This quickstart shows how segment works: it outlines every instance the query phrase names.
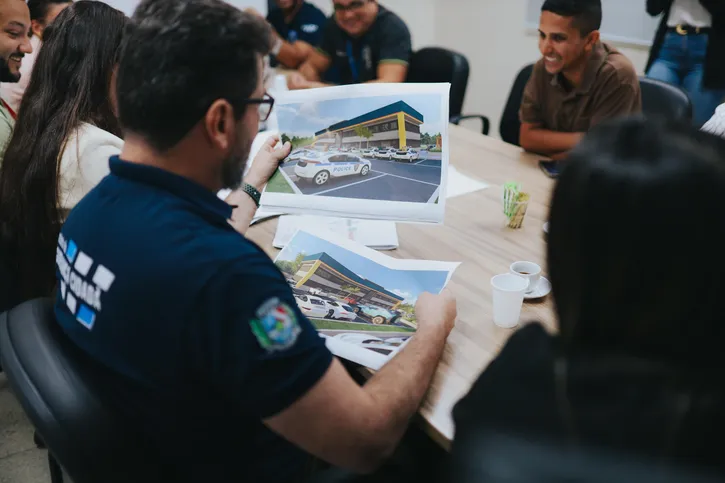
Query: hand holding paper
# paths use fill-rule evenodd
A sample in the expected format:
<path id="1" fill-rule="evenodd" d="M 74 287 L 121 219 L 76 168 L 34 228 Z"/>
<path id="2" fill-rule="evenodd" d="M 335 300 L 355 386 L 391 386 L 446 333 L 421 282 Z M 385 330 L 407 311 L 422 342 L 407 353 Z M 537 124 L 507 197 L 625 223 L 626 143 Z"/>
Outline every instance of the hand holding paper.
<path id="1" fill-rule="evenodd" d="M 273 135 L 266 140 L 255 157 L 253 163 L 244 181 L 261 191 L 278 168 L 281 161 L 285 159 L 290 153 L 291 145 L 288 141 L 282 145 L 278 145 L 280 140 L 279 136 Z"/>

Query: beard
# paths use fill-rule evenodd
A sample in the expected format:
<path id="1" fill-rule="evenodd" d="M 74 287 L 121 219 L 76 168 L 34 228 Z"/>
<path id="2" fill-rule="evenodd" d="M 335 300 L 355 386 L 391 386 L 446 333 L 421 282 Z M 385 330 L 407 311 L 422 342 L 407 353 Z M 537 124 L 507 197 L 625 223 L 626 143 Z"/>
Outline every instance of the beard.
<path id="1" fill-rule="evenodd" d="M 0 82 L 11 83 L 16 83 L 20 80 L 21 74 L 19 73 L 12 73 L 10 70 L 6 59 L 0 57 Z"/>
<path id="2" fill-rule="evenodd" d="M 241 186 L 248 157 L 251 150 L 251 143 L 242 143 L 242 146 L 235 147 L 229 157 L 224 160 L 222 164 L 222 180 L 223 188 L 236 190 Z"/>

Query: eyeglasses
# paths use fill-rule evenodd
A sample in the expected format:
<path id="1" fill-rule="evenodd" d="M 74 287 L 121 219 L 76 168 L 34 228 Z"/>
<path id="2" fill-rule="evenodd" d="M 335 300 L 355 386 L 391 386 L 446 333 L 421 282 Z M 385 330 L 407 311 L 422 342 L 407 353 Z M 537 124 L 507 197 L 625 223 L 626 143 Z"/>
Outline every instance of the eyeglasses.
<path id="1" fill-rule="evenodd" d="M 259 114 L 261 122 L 266 122 L 269 118 L 271 114 L 275 101 L 275 99 L 266 92 L 262 98 L 253 98 L 242 100 L 241 104 L 247 105 L 252 104 L 259 104 Z"/>
<path id="2" fill-rule="evenodd" d="M 370 0 L 353 0 L 350 4 L 346 5 L 342 5 L 334 2 L 334 11 L 337 13 L 350 12 L 358 10 L 364 7 Z"/>

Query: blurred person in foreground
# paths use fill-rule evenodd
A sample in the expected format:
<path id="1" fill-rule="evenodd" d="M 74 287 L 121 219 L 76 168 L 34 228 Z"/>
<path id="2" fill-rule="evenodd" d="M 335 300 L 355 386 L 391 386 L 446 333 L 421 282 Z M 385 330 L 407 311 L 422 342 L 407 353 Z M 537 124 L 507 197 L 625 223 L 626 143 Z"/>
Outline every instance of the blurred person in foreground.
<path id="1" fill-rule="evenodd" d="M 574 150 L 557 183 L 552 200 L 547 255 L 558 329 L 553 335 L 537 323 L 528 324 L 514 333 L 494 361 L 486 368 L 467 395 L 453 409 L 456 431 L 453 451 L 455 466 L 465 473 L 475 470 L 483 440 L 496 433 L 530 441 L 538 440 L 571 449 L 593 448 L 649 462 L 666 477 L 668 467 L 682 465 L 703 473 L 725 474 L 721 447 L 712 440 L 725 429 L 725 386 L 721 380 L 725 364 L 722 342 L 725 337 L 725 316 L 722 309 L 725 263 L 718 255 L 725 239 L 725 141 L 687 125 L 663 124 L 650 120 L 622 120 L 604 124 L 592 130 Z"/>

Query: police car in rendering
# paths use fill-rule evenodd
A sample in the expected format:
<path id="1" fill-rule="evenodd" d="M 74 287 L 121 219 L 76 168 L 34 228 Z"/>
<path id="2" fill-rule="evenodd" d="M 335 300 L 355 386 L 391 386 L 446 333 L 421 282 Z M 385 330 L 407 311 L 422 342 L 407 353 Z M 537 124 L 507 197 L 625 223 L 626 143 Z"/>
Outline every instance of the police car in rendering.
<path id="1" fill-rule="evenodd" d="M 354 175 L 367 176 L 371 169 L 371 162 L 356 155 L 345 153 L 335 153 L 314 157 L 304 157 L 300 159 L 294 169 L 294 172 L 301 180 L 310 181 L 319 186 L 326 184 L 332 178 Z"/>

